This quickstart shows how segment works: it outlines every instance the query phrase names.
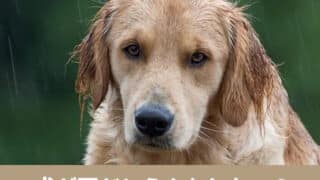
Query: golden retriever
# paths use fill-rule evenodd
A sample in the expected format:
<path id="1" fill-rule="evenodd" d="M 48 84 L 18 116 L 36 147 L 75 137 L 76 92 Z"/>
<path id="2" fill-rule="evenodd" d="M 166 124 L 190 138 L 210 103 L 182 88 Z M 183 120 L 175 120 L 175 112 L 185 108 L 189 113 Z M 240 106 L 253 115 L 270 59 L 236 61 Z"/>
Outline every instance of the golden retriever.
<path id="1" fill-rule="evenodd" d="M 92 102 L 93 116 L 86 155 L 84 160 L 86 165 L 99 164 L 219 164 L 242 165 L 316 165 L 320 163 L 319 148 L 310 136 L 289 104 L 287 93 L 283 86 L 275 66 L 267 55 L 254 30 L 243 13 L 243 9 L 225 0 L 109 0 L 98 13 L 88 35 L 76 49 L 75 55 L 80 59 L 76 86 L 77 92 L 82 96 L 90 96 Z"/>

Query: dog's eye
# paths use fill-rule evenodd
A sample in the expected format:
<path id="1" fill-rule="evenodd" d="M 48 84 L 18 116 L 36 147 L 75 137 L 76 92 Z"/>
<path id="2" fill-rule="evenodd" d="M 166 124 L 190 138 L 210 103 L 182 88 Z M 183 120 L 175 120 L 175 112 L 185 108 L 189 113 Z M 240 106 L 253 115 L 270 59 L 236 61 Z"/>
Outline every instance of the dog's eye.
<path id="1" fill-rule="evenodd" d="M 140 57 L 141 53 L 140 48 L 138 44 L 132 44 L 128 46 L 123 49 L 126 55 L 130 58 L 131 58 L 135 59 Z"/>
<path id="2" fill-rule="evenodd" d="M 198 52 L 194 52 L 196 53 L 193 53 L 189 61 L 190 66 L 194 67 L 198 67 L 204 64 L 208 59 L 207 55 L 203 54 L 205 53 Z"/>

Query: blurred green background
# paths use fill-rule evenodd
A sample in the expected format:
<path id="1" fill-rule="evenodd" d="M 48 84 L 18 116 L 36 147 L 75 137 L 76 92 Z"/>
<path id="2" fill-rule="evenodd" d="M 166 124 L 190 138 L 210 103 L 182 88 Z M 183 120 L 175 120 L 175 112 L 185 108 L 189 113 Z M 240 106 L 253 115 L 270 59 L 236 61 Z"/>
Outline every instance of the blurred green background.
<path id="1" fill-rule="evenodd" d="M 0 3 L 0 124 L 0 164 L 80 164 L 84 151 L 84 140 L 88 130 L 89 118 L 86 114 L 83 129 L 80 136 L 80 115 L 77 96 L 74 92 L 74 81 L 76 73 L 77 65 L 73 63 L 66 65 L 74 46 L 85 36 L 90 20 L 98 9 L 102 6 L 103 1 L 94 0 L 5 0 Z M 320 0 L 253 0 L 249 1 L 241 0 L 240 4 L 251 4 L 251 7 L 247 10 L 258 33 L 269 54 L 276 63 L 281 65 L 279 68 L 285 85 L 289 93 L 290 99 L 294 108 L 300 115 L 304 123 L 316 141 L 320 143 L 320 102 L 320 47 Z"/>

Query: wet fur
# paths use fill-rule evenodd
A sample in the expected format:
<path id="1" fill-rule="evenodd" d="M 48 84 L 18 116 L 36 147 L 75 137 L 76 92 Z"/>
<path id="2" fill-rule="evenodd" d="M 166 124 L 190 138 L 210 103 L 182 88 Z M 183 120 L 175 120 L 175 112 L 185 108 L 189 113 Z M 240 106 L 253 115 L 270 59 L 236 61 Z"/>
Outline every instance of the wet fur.
<path id="1" fill-rule="evenodd" d="M 98 12 L 88 35 L 81 44 L 77 46 L 75 54 L 79 59 L 79 69 L 76 84 L 77 92 L 82 96 L 87 96 L 91 98 L 93 107 L 92 114 L 93 120 L 88 138 L 87 152 L 84 161 L 86 165 L 99 164 L 221 164 L 244 165 L 316 165 L 320 163 L 319 148 L 310 136 L 289 104 L 287 93 L 284 89 L 278 73 L 273 63 L 267 55 L 254 30 L 246 18 L 241 9 L 230 3 L 223 0 L 189 0 L 194 5 L 200 8 L 204 5 L 212 6 L 214 10 L 213 17 L 220 26 L 216 30 L 217 36 L 221 37 L 221 45 L 226 53 L 221 55 L 225 60 L 224 65 L 221 66 L 223 74 L 218 88 L 215 93 L 207 95 L 211 97 L 204 110 L 206 112 L 201 123 L 201 128 L 199 135 L 187 149 L 174 151 L 152 152 L 142 151 L 138 148 L 131 146 L 125 141 L 123 123 L 125 107 L 119 82 L 117 82 L 117 75 L 112 73 L 110 60 L 111 56 L 109 47 L 113 37 L 109 36 L 113 27 L 113 35 L 120 33 L 119 26 L 113 26 L 116 19 L 124 24 L 132 24 L 131 20 L 117 19 L 121 13 L 127 13 L 139 21 L 140 16 L 152 18 L 153 13 L 149 5 L 142 0 L 135 0 L 133 4 L 126 0 L 111 0 Z M 165 0 L 151 1 L 152 6 L 167 7 L 164 19 L 173 17 L 189 8 L 182 0 L 173 1 Z M 132 5 L 139 6 L 140 11 L 132 11 L 128 12 Z M 206 77 L 199 76 L 198 82 Z M 168 46 L 172 45 L 167 41 Z M 113 69 L 115 73 L 118 69 Z"/>

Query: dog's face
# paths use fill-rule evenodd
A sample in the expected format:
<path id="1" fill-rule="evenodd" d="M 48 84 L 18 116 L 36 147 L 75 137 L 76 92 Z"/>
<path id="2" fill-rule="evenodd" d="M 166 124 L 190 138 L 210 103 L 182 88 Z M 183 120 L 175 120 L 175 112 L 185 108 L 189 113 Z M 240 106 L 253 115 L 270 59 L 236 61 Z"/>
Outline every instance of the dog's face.
<path id="1" fill-rule="evenodd" d="M 124 112 L 125 139 L 130 144 L 136 144 L 154 148 L 183 149 L 190 145 L 197 138 L 201 123 L 205 115 L 209 100 L 218 90 L 224 71 L 227 55 L 227 44 L 224 31 L 219 24 L 219 20 L 215 15 L 213 10 L 205 6 L 194 5 L 191 1 L 137 1 L 125 9 L 115 19 L 110 32 L 110 60 L 111 70 L 114 80 L 118 84 L 121 94 Z"/>
<path id="2" fill-rule="evenodd" d="M 79 47 L 80 63 L 78 89 L 81 93 L 81 86 L 85 90 L 94 84 L 91 88 L 94 105 L 96 109 L 106 93 L 107 85 L 110 81 L 119 89 L 122 103 L 124 116 L 123 121 L 124 135 L 127 143 L 141 148 L 145 150 L 178 150 L 187 149 L 198 137 L 202 122 L 207 114 L 209 103 L 221 90 L 231 86 L 233 91 L 242 87 L 242 73 L 238 79 L 228 80 L 228 77 L 233 75 L 240 63 L 234 59 L 231 65 L 234 69 L 230 70 L 231 75 L 226 72 L 231 53 L 231 46 L 236 48 L 237 44 L 230 44 L 234 39 L 230 35 L 232 19 L 227 18 L 229 4 L 221 0 L 204 1 L 200 0 L 152 0 L 148 1 L 140 0 L 129 1 L 123 0 L 111 0 L 102 9 L 89 35 Z M 238 119 L 245 119 L 245 108 L 239 108 L 239 113 L 234 102 L 230 108 L 235 108 L 233 114 L 225 118 L 234 124 L 241 124 Z M 220 96 L 228 99 L 221 104 L 228 106 L 235 99 L 243 99 L 250 95 L 246 92 L 239 91 L 232 95 L 223 93 Z M 240 26 L 247 32 L 249 28 L 244 21 Z M 243 47 L 239 52 L 244 54 L 248 47 Z M 246 46 L 249 41 L 239 42 Z M 219 110 L 224 114 L 225 106 Z M 233 118 L 237 122 L 232 122 Z M 223 80 L 228 82 L 224 84 Z M 241 102 L 245 104 L 250 102 Z"/>

